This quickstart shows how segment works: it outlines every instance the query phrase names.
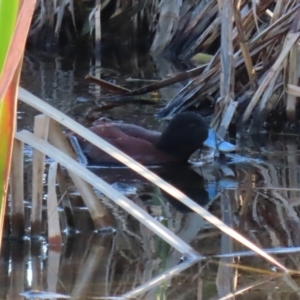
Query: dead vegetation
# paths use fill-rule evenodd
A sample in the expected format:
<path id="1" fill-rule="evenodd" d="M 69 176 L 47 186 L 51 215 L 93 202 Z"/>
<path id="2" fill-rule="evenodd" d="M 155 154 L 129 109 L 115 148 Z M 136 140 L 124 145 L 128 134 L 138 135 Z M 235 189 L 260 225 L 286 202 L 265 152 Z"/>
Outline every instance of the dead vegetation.
<path id="1" fill-rule="evenodd" d="M 212 124 L 222 136 L 226 133 L 228 127 L 234 116 L 236 116 L 235 121 L 247 122 L 255 111 L 251 128 L 252 132 L 260 131 L 272 110 L 285 109 L 286 121 L 295 122 L 297 118 L 296 111 L 297 105 L 295 93 L 288 93 L 298 85 L 299 37 L 299 23 L 300 5 L 299 1 L 258 1 L 228 1 L 199 1 L 198 5 L 188 8 L 188 3 L 184 2 L 180 11 L 185 11 L 180 20 L 172 41 L 167 47 L 169 51 L 175 53 L 183 59 L 188 59 L 199 52 L 213 53 L 213 58 L 202 73 L 196 77 L 170 101 L 166 107 L 158 113 L 162 117 L 173 114 L 199 104 L 202 99 L 209 96 L 215 104 L 215 116 Z"/>
<path id="2" fill-rule="evenodd" d="M 142 34 L 149 37 L 149 50 L 155 55 L 162 53 L 178 57 L 183 60 L 190 59 L 200 53 L 210 54 L 212 58 L 202 72 L 196 76 L 157 114 L 162 118 L 198 105 L 205 99 L 209 99 L 215 107 L 215 112 L 212 126 L 216 128 L 220 135 L 224 136 L 230 123 L 253 121 L 250 128 L 253 133 L 267 128 L 267 120 L 271 113 L 276 114 L 280 113 L 282 125 L 293 124 L 297 121 L 297 104 L 299 73 L 299 30 L 300 2 L 295 0 L 285 0 L 281 1 L 267 0 L 263 1 L 241 0 L 184 1 L 180 0 L 172 1 L 118 1 L 108 0 L 101 4 L 97 1 L 88 8 L 86 2 L 70 1 L 39 1 L 31 33 L 32 37 L 36 36 L 46 27 L 48 31 L 52 28 L 54 41 L 58 41 L 60 35 L 78 37 L 89 33 L 97 41 L 101 40 L 102 30 L 111 37 L 122 35 L 123 40 L 135 40 L 139 31 L 148 34 Z M 86 15 L 79 15 L 78 10 L 85 8 Z M 134 91 L 127 94 L 130 95 L 139 93 Z M 70 26 L 62 26 L 63 22 Z"/>

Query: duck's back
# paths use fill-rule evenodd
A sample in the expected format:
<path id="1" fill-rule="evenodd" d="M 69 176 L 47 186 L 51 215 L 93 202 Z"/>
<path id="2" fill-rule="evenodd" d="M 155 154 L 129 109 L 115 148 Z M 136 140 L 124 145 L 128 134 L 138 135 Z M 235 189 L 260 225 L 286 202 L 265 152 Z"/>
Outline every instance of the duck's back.
<path id="1" fill-rule="evenodd" d="M 159 164 L 178 160 L 178 159 L 161 151 L 156 148 L 156 144 L 161 135 L 161 132 L 149 130 L 136 125 L 102 121 L 96 121 L 90 130 L 114 146 L 142 164 Z M 77 138 L 82 147 L 84 152 L 89 159 L 91 163 L 97 162 L 97 164 L 106 163 L 118 164 L 119 162 L 110 155 L 91 144 L 81 137 Z"/>

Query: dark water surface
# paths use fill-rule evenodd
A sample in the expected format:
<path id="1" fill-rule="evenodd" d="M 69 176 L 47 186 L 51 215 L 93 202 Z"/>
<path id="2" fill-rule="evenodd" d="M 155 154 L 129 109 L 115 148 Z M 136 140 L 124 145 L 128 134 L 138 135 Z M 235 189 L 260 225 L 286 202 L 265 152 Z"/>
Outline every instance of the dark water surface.
<path id="1" fill-rule="evenodd" d="M 19 293 L 30 290 L 46 291 L 40 294 L 28 293 L 33 299 L 60 298 L 45 292 L 53 292 L 68 295 L 73 299 L 98 299 L 119 297 L 127 293 L 140 299 L 233 299 L 230 293 L 236 293 L 235 299 L 300 299 L 299 275 L 283 276 L 280 270 L 264 259 L 255 255 L 183 205 L 126 168 L 98 168 L 93 171 L 126 195 L 203 255 L 203 260 L 163 283 L 150 287 L 146 285 L 156 276 L 184 263 L 184 255 L 179 253 L 126 213 L 101 196 L 102 201 L 110 208 L 117 221 L 117 231 L 113 234 L 102 234 L 93 232 L 92 222 L 76 191 L 70 188 L 75 210 L 78 233 L 68 237 L 64 233 L 64 244 L 61 249 L 50 249 L 45 239 L 32 243 L 28 240 L 21 242 L 5 240 L 0 259 L 0 299 L 24 299 Z M 241 134 L 237 142 L 241 150 L 242 159 L 216 161 L 201 166 L 175 165 L 153 168 L 154 172 L 177 187 L 228 225 L 241 233 L 261 248 L 266 249 L 285 267 L 296 271 L 300 270 L 300 200 L 299 137 L 295 135 L 273 135 L 249 136 Z M 126 78 L 159 79 L 182 69 L 162 59 L 153 61 L 149 56 L 138 53 L 128 53 L 124 50 L 124 56 L 111 51 L 103 56 L 101 69 L 95 67 L 96 63 L 92 56 L 72 53 L 63 54 L 27 53 L 20 85 L 84 124 L 90 124 L 84 118 L 84 114 L 104 92 L 82 79 L 88 72 L 128 88 L 136 88 L 143 83 L 136 81 L 126 81 Z M 103 115 L 160 130 L 161 125 L 152 115 L 164 104 L 150 105 L 139 105 L 130 104 L 103 112 Z M 20 102 L 18 128 L 32 129 L 35 111 Z M 26 172 L 27 212 L 30 206 L 30 170 L 31 150 L 27 148 L 26 156 L 27 162 Z M 179 84 L 161 91 L 159 98 L 164 101 L 172 97 L 181 88 Z M 147 291 L 143 293 L 130 293 L 143 284 Z"/>

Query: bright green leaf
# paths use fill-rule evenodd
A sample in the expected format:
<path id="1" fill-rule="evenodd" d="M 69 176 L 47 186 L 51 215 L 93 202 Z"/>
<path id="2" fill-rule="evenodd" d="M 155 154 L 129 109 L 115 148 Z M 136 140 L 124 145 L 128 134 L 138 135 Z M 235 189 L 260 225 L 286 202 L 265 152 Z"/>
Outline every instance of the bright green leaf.
<path id="1" fill-rule="evenodd" d="M 19 6 L 19 1 L 17 0 L 0 0 L 0 35 L 1 39 L 0 48 L 0 79 L 6 57 L 11 38 L 14 32 L 17 15 Z"/>

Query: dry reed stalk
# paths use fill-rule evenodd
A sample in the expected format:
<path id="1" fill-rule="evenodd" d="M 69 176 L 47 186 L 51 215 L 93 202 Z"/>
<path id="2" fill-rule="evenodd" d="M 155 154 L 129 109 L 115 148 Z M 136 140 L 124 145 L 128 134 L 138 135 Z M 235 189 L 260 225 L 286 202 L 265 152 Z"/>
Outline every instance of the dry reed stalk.
<path id="1" fill-rule="evenodd" d="M 204 294 L 204 281 L 202 276 L 201 275 L 201 271 L 200 266 L 201 268 L 201 264 L 200 262 L 198 263 L 199 269 L 197 276 L 197 300 L 201 300 L 203 299 L 202 295 Z"/>
<path id="2" fill-rule="evenodd" d="M 156 54 L 160 54 L 166 47 L 171 41 L 177 29 L 178 24 L 179 20 L 180 7 L 182 6 L 182 0 L 165 0 L 160 2 L 159 11 L 159 18 L 156 33 L 154 37 L 150 51 Z"/>
<path id="3" fill-rule="evenodd" d="M 8 202 L 10 201 L 6 201 L 5 212 L 3 226 L 3 237 L 5 238 L 10 236 L 11 230 L 10 225 L 11 225 L 9 213 L 9 204 Z M 9 190 L 9 187 L 8 188 Z"/>
<path id="4" fill-rule="evenodd" d="M 214 27 L 214 30 L 201 45 L 200 49 L 198 50 L 205 49 L 205 51 L 207 51 L 206 49 L 209 49 L 213 43 L 216 43 L 220 37 L 219 35 L 219 31 L 217 31 Z M 217 22 L 220 22 L 218 21 L 220 20 L 216 19 Z M 220 25 L 219 23 L 218 26 Z M 219 50 L 220 52 L 220 49 Z"/>
<path id="5" fill-rule="evenodd" d="M 269 186 L 265 187 L 255 187 L 255 190 L 270 190 L 287 191 L 293 191 L 300 192 L 300 188 L 289 187 L 273 186 Z"/>
<path id="6" fill-rule="evenodd" d="M 87 206 L 96 229 L 102 229 L 109 228 L 113 227 L 113 222 L 112 218 L 106 209 L 99 200 L 92 187 L 86 182 L 80 178 L 73 172 L 69 172 L 69 174 L 86 205 Z M 51 120 L 51 124 L 49 132 L 49 137 L 48 139 L 50 143 L 65 153 L 70 157 L 76 160 L 76 157 L 71 147 L 66 138 L 62 133 L 61 128 L 57 122 Z"/>
<path id="7" fill-rule="evenodd" d="M 200 230 L 201 231 L 205 226 L 205 222 L 199 215 L 192 213 L 183 217 L 183 220 L 178 220 L 179 225 L 181 225 L 179 229 L 176 231 L 173 229 L 177 234 L 178 236 L 182 238 L 185 242 L 190 243 L 195 240 L 196 237 Z M 182 218 L 182 215 L 177 216 Z M 172 228 L 173 224 L 169 227 Z M 177 263 L 174 260 L 173 263 Z M 177 258 L 177 253 L 176 255 L 176 260 Z"/>
<path id="8" fill-rule="evenodd" d="M 210 47 L 212 43 L 214 43 L 220 35 L 219 27 L 221 24 L 221 19 L 218 15 L 214 20 L 209 22 L 210 23 L 203 28 L 205 29 L 201 34 L 193 35 L 200 37 L 195 41 L 193 41 L 192 45 L 188 48 L 188 52 L 184 52 L 184 58 L 192 57 L 199 48 L 204 51 Z M 245 36 L 249 36 L 253 31 L 253 27 L 255 26 L 254 21 L 252 10 L 248 10 L 250 11 L 243 17 L 243 24 L 245 32 Z M 261 17 L 264 13 L 265 8 L 273 1 L 271 0 L 261 1 L 257 7 L 257 11 L 258 17 Z M 207 12 L 207 16 L 213 16 L 215 11 L 211 10 Z M 243 1 L 240 7 L 244 7 L 247 1 Z M 236 43 L 236 37 L 234 37 L 233 42 L 234 46 Z M 215 1 L 210 1 L 209 4 L 215 3 Z M 202 19 L 201 22 L 205 22 Z"/>
<path id="9" fill-rule="evenodd" d="M 264 18 L 267 7 L 274 1 L 270 0 L 265 0 L 267 1 L 261 1 L 256 5 L 251 8 L 253 9 L 249 9 L 242 18 L 242 22 L 243 30 L 244 34 L 247 39 L 251 37 L 251 36 L 255 36 L 252 31 L 256 31 L 254 32 L 259 35 L 260 32 L 263 31 L 264 26 L 262 26 L 262 28 L 257 27 L 257 19 L 259 19 Z M 235 36 L 234 43 L 235 47 L 233 48 L 238 48 L 238 43 L 239 37 L 238 28 L 235 28 Z"/>
<path id="10" fill-rule="evenodd" d="M 292 85 L 296 85 L 299 83 L 298 70 L 298 66 L 300 61 L 299 58 L 299 47 L 298 43 L 291 48 L 289 56 L 289 61 L 287 71 L 287 76 L 288 84 Z M 288 120 L 294 122 L 296 118 L 296 107 L 297 101 L 296 96 L 291 94 L 287 94 L 286 108 L 286 112 Z"/>
<path id="11" fill-rule="evenodd" d="M 54 249 L 57 251 L 59 251 L 62 245 L 62 239 L 59 220 L 59 215 L 57 207 L 58 206 L 58 202 L 56 190 L 56 179 L 57 169 L 58 165 L 57 162 L 52 162 L 49 167 L 48 178 L 48 182 L 47 203 L 48 237 L 48 241 L 50 249 Z"/>
<path id="12" fill-rule="evenodd" d="M 190 9 L 190 13 L 189 17 L 186 21 L 185 27 L 183 32 L 177 32 L 174 39 L 174 42 L 177 47 L 177 52 L 181 51 L 180 52 L 182 57 L 187 57 L 187 52 L 189 52 L 190 47 L 194 47 L 195 42 L 195 38 L 199 37 L 199 36 L 203 35 L 203 32 L 213 32 L 211 25 L 213 18 L 217 16 L 218 10 L 217 1 L 211 1 L 208 2 L 204 1 L 200 1 L 197 5 L 194 1 L 193 5 Z M 210 29 L 207 28 L 210 27 Z"/>
<path id="13" fill-rule="evenodd" d="M 70 293 L 74 287 L 74 282 L 76 279 L 75 275 L 81 271 L 81 266 L 84 261 L 84 259 L 89 240 L 94 233 L 92 232 L 86 232 L 83 234 L 79 234 L 72 236 L 66 241 L 66 246 L 62 250 L 60 265 L 59 274 L 58 278 L 60 279 L 60 286 L 62 286 L 65 293 L 67 292 Z M 70 274 L 73 274 L 72 278 L 70 278 Z"/>
<path id="14" fill-rule="evenodd" d="M 299 185 L 299 170 L 294 167 L 298 164 L 296 155 L 291 155 L 289 154 L 296 153 L 297 153 L 297 146 L 295 143 L 291 144 L 288 143 L 286 146 L 287 152 L 288 153 L 287 157 L 287 161 L 286 165 L 288 170 L 287 174 L 287 180 L 284 182 L 286 186 L 290 186 L 294 187 Z M 299 192 L 293 191 L 289 191 L 286 195 L 289 199 L 289 207 L 294 206 L 295 206 L 295 202 L 299 204 Z M 298 223 L 300 221 L 296 220 L 294 220 Z"/>
<path id="15" fill-rule="evenodd" d="M 275 248 L 265 248 L 264 251 L 268 253 L 278 254 L 282 254 L 297 253 L 300 249 L 300 247 L 277 247 Z M 213 256 L 211 257 L 225 257 L 223 256 L 230 257 L 235 257 L 237 256 L 244 257 L 253 255 L 253 252 L 249 251 L 237 251 L 239 252 L 235 252 L 227 254 L 221 254 Z M 270 275 L 272 275 L 271 273 Z"/>
<path id="16" fill-rule="evenodd" d="M 272 67 L 268 72 L 267 76 L 266 76 L 253 97 L 250 102 L 244 114 L 243 115 L 243 120 L 244 122 L 248 120 L 252 111 L 258 103 L 259 100 L 262 94 L 273 77 L 275 73 L 283 62 L 286 57 L 289 53 L 289 52 L 298 39 L 300 35 L 300 33 L 289 33 L 287 36 L 281 52 L 279 56 L 276 61 Z M 261 105 L 258 113 L 260 114 L 265 107 L 266 103 L 266 102 Z"/>
<path id="17" fill-rule="evenodd" d="M 73 215 L 73 210 L 70 199 L 68 193 L 68 185 L 66 181 L 65 177 L 60 166 L 58 166 L 56 179 L 58 183 L 59 188 L 61 197 L 62 197 L 62 205 L 64 210 L 64 214 L 63 217 L 65 222 L 66 228 L 68 232 L 74 230 L 75 230 L 75 223 Z"/>
<path id="18" fill-rule="evenodd" d="M 124 25 L 125 27 L 125 32 L 127 26 L 126 22 L 127 22 L 133 18 L 136 14 L 140 13 L 145 6 L 145 4 L 150 2 L 149 0 L 149 2 L 145 0 L 139 0 L 136 4 L 131 6 L 130 3 L 124 3 L 124 7 L 111 17 L 109 21 L 105 23 L 105 27 L 110 31 L 114 31 L 112 32 L 118 31 L 119 28 L 120 30 L 120 24 Z M 132 25 L 132 22 L 128 23 Z M 123 28 L 122 27 L 121 32 Z"/>
<path id="19" fill-rule="evenodd" d="M 100 0 L 96 0 L 96 9 L 94 19 L 95 17 L 95 48 L 97 53 L 101 52 L 100 51 L 101 35 L 102 28 L 101 30 L 101 2 Z"/>
<path id="20" fill-rule="evenodd" d="M 237 271 L 229 266 L 234 262 L 234 259 L 226 257 L 227 258 L 221 258 L 219 263 L 217 276 L 216 280 L 216 284 L 218 291 L 218 295 L 221 296 L 231 293 L 236 289 L 236 283 Z M 221 218 L 223 222 L 229 226 L 233 227 L 233 222 L 232 215 L 233 211 L 231 202 L 231 198 L 228 193 L 233 191 L 225 191 L 221 196 L 220 202 L 221 204 L 221 213 L 222 217 Z M 232 253 L 234 250 L 233 240 L 228 236 L 223 233 L 221 236 L 221 253 Z"/>
<path id="21" fill-rule="evenodd" d="M 253 48 L 257 42 L 261 41 L 266 40 L 267 37 L 271 38 L 278 33 L 278 29 L 279 31 L 282 27 L 286 27 L 286 32 L 290 27 L 289 23 L 291 18 L 296 12 L 299 8 L 300 4 L 297 4 L 297 5 L 283 15 L 275 22 L 270 26 L 267 27 L 259 33 L 253 37 L 253 38 L 250 43 L 250 44 Z"/>
<path id="22" fill-rule="evenodd" d="M 273 228 L 274 235 L 269 235 L 273 238 L 272 245 L 274 247 L 278 247 L 286 242 L 290 246 L 296 246 L 295 243 L 298 244 L 300 239 L 294 240 L 293 235 L 293 231 L 290 226 L 292 224 L 297 228 L 299 228 L 299 220 L 296 212 L 293 207 L 288 206 L 288 199 L 281 195 L 278 199 L 274 194 L 274 198 L 270 196 L 271 203 L 274 204 L 276 210 L 275 212 L 280 224 L 280 228 Z M 271 221 L 269 227 L 274 227 Z"/>
<path id="23" fill-rule="evenodd" d="M 286 7 L 286 2 L 288 1 L 284 0 L 281 0 L 283 1 L 278 1 L 277 0 L 276 5 L 273 11 L 273 14 L 270 24 L 272 24 L 277 21 L 282 13 L 283 8 Z"/>
<path id="24" fill-rule="evenodd" d="M 298 297 L 300 297 L 300 293 L 298 285 L 290 276 L 285 276 L 285 275 L 281 278 L 283 278 L 285 282 L 295 293 L 296 295 L 297 293 Z"/>
<path id="25" fill-rule="evenodd" d="M 37 236 L 41 234 L 42 218 L 42 211 L 43 189 L 44 167 L 45 154 L 35 149 L 33 151 L 32 174 L 32 199 L 31 222 L 31 236 Z M 39 137 L 43 139 L 47 140 L 48 136 L 49 127 L 50 119 L 47 115 L 40 115 L 35 117 L 34 122 L 34 134 Z"/>
<path id="26" fill-rule="evenodd" d="M 12 156 L 12 160 L 10 176 L 10 181 L 11 203 L 11 236 L 14 238 L 19 238 L 23 237 L 25 233 L 24 204 L 24 162 L 23 155 L 24 147 L 23 143 L 17 140 L 14 140 L 14 147 Z"/>
<path id="27" fill-rule="evenodd" d="M 270 112 L 273 106 L 274 108 L 279 98 L 274 95 L 274 91 L 277 79 L 281 73 L 283 67 L 281 64 L 278 69 L 274 73 L 264 92 L 258 105 L 258 112 L 260 109 L 260 113 L 256 112 L 256 114 L 254 114 L 253 121 L 251 126 L 250 129 L 252 133 L 258 133 L 263 126 L 263 122 L 264 123 L 269 112 Z"/>
<path id="28" fill-rule="evenodd" d="M 50 247 L 48 252 L 47 271 L 47 276 L 46 274 L 47 282 L 47 290 L 49 291 L 53 291 L 53 292 L 57 291 L 58 283 L 60 283 L 61 285 L 59 274 L 61 263 L 61 252 L 60 250 L 56 251 Z"/>
<path id="29" fill-rule="evenodd" d="M 133 20 L 132 19 L 133 23 L 133 29 L 134 33 L 137 33 L 139 28 L 138 27 L 139 23 L 138 20 L 139 14 L 137 14 L 132 18 Z M 133 6 L 137 5 L 137 4 L 139 0 L 132 0 L 132 4 Z M 143 8 L 140 12 L 140 16 L 142 19 L 142 17 L 144 13 L 144 9 Z"/>
<path id="30" fill-rule="evenodd" d="M 236 290 L 235 291 L 234 293 L 229 293 L 220 298 L 219 296 L 218 299 L 219 300 L 229 300 L 233 299 L 237 296 L 242 295 L 240 294 L 245 294 L 248 292 L 252 293 L 251 292 L 251 290 L 252 290 L 259 287 L 260 285 L 264 284 L 264 287 L 262 288 L 266 289 L 265 285 L 267 284 L 265 283 L 270 283 L 272 286 L 273 284 L 274 279 L 281 277 L 277 275 L 275 275 L 265 280 L 262 280 L 260 279 L 247 285 Z"/>
<path id="31" fill-rule="evenodd" d="M 221 19 L 222 18 L 218 17 L 211 23 L 210 23 L 200 37 L 195 41 L 193 43 L 184 54 L 180 55 L 185 59 L 186 59 L 193 56 L 197 51 L 199 49 L 200 45 L 204 44 L 206 40 L 210 38 L 209 42 L 206 43 L 209 44 L 209 45 L 216 40 L 216 38 L 220 35 L 218 31 L 215 29 L 219 29 L 220 25 Z M 205 45 L 203 48 L 205 49 Z"/>
<path id="32" fill-rule="evenodd" d="M 131 91 L 127 89 L 122 88 L 118 86 L 114 86 L 114 87 L 109 86 L 110 89 L 115 89 L 117 92 L 116 88 L 118 89 L 118 93 L 125 94 L 124 96 L 142 95 L 151 92 L 161 89 L 184 80 L 190 79 L 202 73 L 203 71 L 207 66 L 208 65 L 202 65 L 198 67 L 184 72 L 181 72 L 177 74 L 170 78 L 165 79 L 154 83 Z M 95 80 L 90 80 L 93 81 L 93 82 L 103 86 L 102 83 L 98 83 L 98 79 Z M 89 80 L 89 75 L 85 78 Z M 108 97 L 110 99 L 114 97 L 113 95 L 112 97 Z M 105 97 L 101 99 L 105 99 L 106 97 Z M 106 80 L 105 83 L 107 83 Z"/>
<path id="33" fill-rule="evenodd" d="M 249 79 L 251 83 L 253 90 L 257 84 L 256 80 L 257 81 L 253 67 L 252 61 L 244 32 L 243 23 L 242 25 L 242 20 L 238 6 L 240 1 L 239 0 L 235 0 L 233 4 L 233 8 L 235 23 L 237 29 L 240 46 L 245 63 Z"/>
<path id="34" fill-rule="evenodd" d="M 95 28 L 95 14 L 97 10 L 97 8 L 99 7 L 95 6 L 90 13 L 88 18 L 89 22 L 90 36 L 92 36 L 93 31 Z M 103 4 L 102 7 L 103 9 Z"/>
<path id="35" fill-rule="evenodd" d="M 231 118 L 225 120 L 225 114 L 227 118 L 233 116 L 235 110 L 235 106 L 230 105 L 234 96 L 234 69 L 232 36 L 233 28 L 233 5 L 230 0 L 219 0 L 219 7 L 221 18 L 221 49 L 220 53 L 221 59 L 220 87 L 220 96 L 215 107 L 215 112 L 222 123 L 222 129 L 218 128 L 218 134 L 224 137 L 227 130 L 227 126 L 231 123 Z M 217 114 L 221 109 L 222 115 Z"/>
<path id="36" fill-rule="evenodd" d="M 220 124 L 217 131 L 218 135 L 224 138 L 225 136 L 232 119 L 238 106 L 238 103 L 231 100 L 227 106 L 224 110 L 223 116 Z M 217 114 L 217 118 L 219 117 Z"/>
<path id="37" fill-rule="evenodd" d="M 30 253 L 32 274 L 31 285 L 31 289 L 34 290 L 38 290 L 42 291 L 44 287 L 44 279 L 42 267 L 43 265 L 43 260 L 41 254 L 41 245 L 40 241 L 35 243 L 31 243 L 30 248 L 31 252 Z"/>
<path id="38" fill-rule="evenodd" d="M 85 80 L 87 80 L 96 84 L 109 91 L 111 91 L 115 92 L 119 94 L 124 94 L 129 93 L 132 91 L 130 90 L 122 87 L 111 83 L 107 81 L 103 80 L 99 78 L 97 78 L 89 74 L 85 78 Z"/>
<path id="39" fill-rule="evenodd" d="M 249 214 L 250 208 L 250 204 L 253 200 L 255 198 L 254 195 L 252 184 L 252 180 L 254 172 L 254 170 L 250 169 L 251 170 L 247 170 L 247 174 L 245 175 L 246 179 L 244 180 L 245 182 L 243 189 L 244 190 L 239 190 L 240 195 L 239 199 L 239 203 L 236 205 L 241 207 L 240 210 L 240 221 L 238 225 L 238 227 L 241 232 L 245 232 L 246 229 L 248 225 L 247 222 L 247 215 Z"/>
<path id="40" fill-rule="evenodd" d="M 86 289 L 90 284 L 92 282 L 97 270 L 97 276 L 102 279 L 106 278 L 109 272 L 106 263 L 100 263 L 103 262 L 107 262 L 109 257 L 109 253 L 107 245 L 111 244 L 111 237 L 101 236 L 94 235 L 89 243 L 88 247 L 86 249 L 86 255 L 82 256 L 84 259 L 81 264 L 81 272 L 79 272 L 71 292 L 71 298 L 75 299 L 78 298 L 84 298 L 86 295 Z M 102 268 L 100 275 L 99 273 L 99 266 Z M 104 297 L 103 289 L 102 289 L 102 294 Z"/>
<path id="41" fill-rule="evenodd" d="M 142 295 L 154 287 L 165 282 L 167 281 L 165 280 L 170 280 L 175 276 L 173 275 L 179 274 L 196 263 L 198 261 L 194 259 L 189 259 L 191 260 L 186 260 L 183 262 L 157 276 L 146 282 L 134 289 L 122 295 L 123 299 L 128 299 L 135 298 L 140 295 Z"/>
<path id="42" fill-rule="evenodd" d="M 295 96 L 300 97 L 300 87 L 295 85 L 289 84 L 287 86 L 287 93 L 288 93 Z"/>
<path id="43" fill-rule="evenodd" d="M 181 53 L 180 57 L 187 59 L 193 56 L 196 52 L 196 50 L 202 42 L 206 41 L 207 38 L 214 35 L 215 29 L 220 26 L 220 19 L 218 16 L 214 21 L 210 22 L 210 17 L 212 17 L 218 13 L 218 6 L 216 1 L 208 1 L 203 8 L 204 2 L 203 0 L 196 9 L 196 11 L 192 13 L 189 22 L 186 27 L 182 33 L 176 33 L 176 41 L 181 45 L 180 41 L 184 41 L 183 45 L 184 46 L 180 45 Z M 199 38 L 195 40 L 193 39 L 199 35 Z M 202 34 L 199 34 L 202 30 Z M 199 13 L 195 16 L 193 15 Z"/>
<path id="44" fill-rule="evenodd" d="M 26 286 L 26 277 L 19 274 L 26 274 L 28 269 L 26 268 L 28 261 L 26 261 L 25 247 L 18 241 L 15 243 L 13 240 L 11 243 L 10 258 L 9 266 L 10 264 L 9 280 L 8 278 L 9 283 L 6 287 L 7 294 L 1 293 L 1 297 L 5 298 L 14 299 L 19 299 L 21 298 L 19 294 L 24 291 L 24 287 Z M 5 280 L 2 280 L 2 284 L 6 284 Z M 5 273 L 4 271 L 2 274 L 7 274 L 7 268 Z M 9 290 L 7 291 L 8 286 Z"/>
<path id="45" fill-rule="evenodd" d="M 42 29 L 47 28 L 45 31 L 49 33 L 48 29 L 53 30 L 53 37 L 55 40 L 57 42 L 62 29 L 63 19 L 67 13 L 71 15 L 74 30 L 77 35 L 77 31 L 75 19 L 76 19 L 75 13 L 74 0 L 67 0 L 55 1 L 51 0 L 47 1 L 42 0 L 38 0 L 36 6 L 35 11 L 35 15 L 31 27 L 30 33 L 29 35 L 34 37 L 36 40 L 38 35 L 43 35 Z"/>
<path id="46" fill-rule="evenodd" d="M 54 35 L 56 39 L 57 40 L 58 40 L 62 23 L 65 10 L 65 6 L 66 6 L 68 1 L 66 0 L 62 0 L 58 8 L 57 15 L 56 25 L 54 31 Z M 73 0 L 71 0 L 72 3 Z M 56 6 L 54 3 L 53 4 Z"/>
<path id="47" fill-rule="evenodd" d="M 206 3 L 204 7 L 203 8 L 204 2 L 205 1 L 200 1 L 203 2 L 198 5 L 201 6 L 197 9 L 198 13 L 197 15 L 190 19 L 190 23 L 187 24 L 186 27 L 183 32 L 183 36 L 187 36 L 191 34 L 192 31 L 198 24 L 200 22 L 205 18 L 208 13 L 212 15 L 216 14 L 218 11 L 218 7 L 216 1 L 210 1 Z"/>

